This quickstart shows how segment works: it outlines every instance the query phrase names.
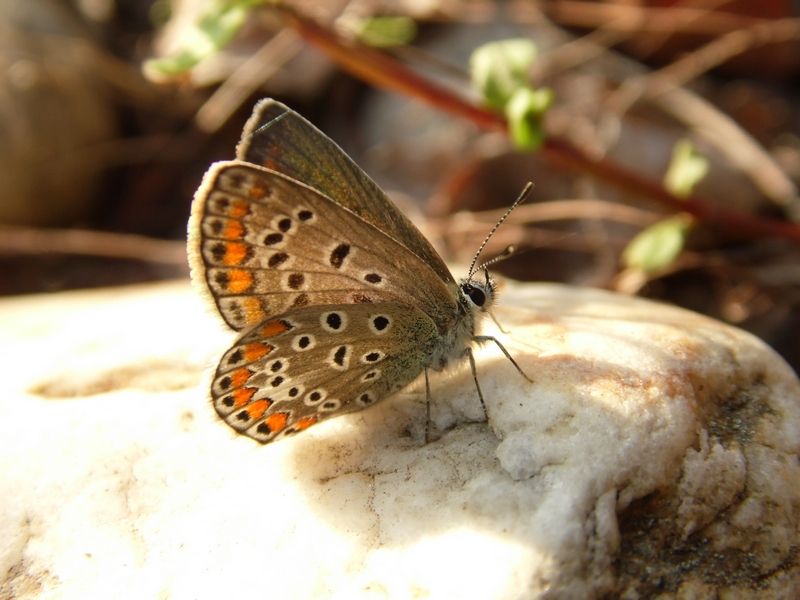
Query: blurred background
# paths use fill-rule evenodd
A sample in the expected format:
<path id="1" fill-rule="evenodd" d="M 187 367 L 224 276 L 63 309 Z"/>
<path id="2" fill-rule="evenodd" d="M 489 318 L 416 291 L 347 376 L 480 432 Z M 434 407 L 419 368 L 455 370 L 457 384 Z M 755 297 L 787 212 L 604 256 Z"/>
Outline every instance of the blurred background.
<path id="1" fill-rule="evenodd" d="M 495 267 L 512 278 L 599 287 L 674 303 L 747 329 L 771 344 L 800 372 L 800 208 L 797 189 L 800 169 L 800 3 L 789 0 L 631 0 L 492 2 L 477 0 L 347 0 L 282 2 L 187 0 L 0 0 L 0 295 L 44 293 L 186 277 L 185 235 L 192 196 L 211 162 L 231 158 L 255 101 L 269 95 L 291 106 L 322 129 L 362 166 L 421 227 L 449 262 L 467 265 L 487 233 L 529 180 L 536 184 L 529 200 L 509 218 L 486 249 L 485 260 L 513 243 L 518 253 Z M 536 54 L 523 70 L 531 91 L 547 90 L 553 100 L 532 120 L 544 141 L 523 146 L 507 134 L 503 109 L 490 108 L 475 81 L 475 50 L 486 43 L 518 39 L 532 40 Z M 670 180 L 681 169 L 690 173 L 683 188 Z M 383 42 L 368 34 L 383 27 Z"/>

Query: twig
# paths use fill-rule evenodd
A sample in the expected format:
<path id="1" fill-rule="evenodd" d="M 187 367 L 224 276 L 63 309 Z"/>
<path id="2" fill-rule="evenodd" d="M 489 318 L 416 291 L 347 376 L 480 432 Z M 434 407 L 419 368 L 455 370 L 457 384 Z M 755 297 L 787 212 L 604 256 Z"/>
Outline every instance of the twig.
<path id="1" fill-rule="evenodd" d="M 507 126 L 505 119 L 500 115 L 479 108 L 420 76 L 389 56 L 361 43 L 351 41 L 346 43 L 331 31 L 310 20 L 284 9 L 284 13 L 290 25 L 296 29 L 307 42 L 322 51 L 342 68 L 357 77 L 369 82 L 375 86 L 421 99 L 432 105 L 464 118 L 484 129 L 495 130 L 505 130 Z"/>
<path id="2" fill-rule="evenodd" d="M 600 5 L 591 2 L 591 7 L 603 6 L 611 10 L 602 10 L 606 19 L 593 25 L 593 31 L 581 37 L 566 43 L 544 54 L 535 62 L 534 71 L 536 76 L 541 77 L 565 70 L 599 56 L 610 48 L 640 33 L 657 33 L 649 31 L 648 27 L 655 16 L 648 15 L 650 10 L 630 5 Z M 678 30 L 685 30 L 690 25 L 699 21 L 715 7 L 725 4 L 731 0 L 705 0 L 702 9 L 683 9 L 675 7 L 668 9 L 655 9 L 659 12 L 668 12 L 671 18 L 660 20 L 655 24 L 659 27 L 671 27 L 665 33 L 673 33 Z M 582 17 L 586 2 L 561 2 L 544 4 L 543 11 L 555 21 L 567 25 L 576 24 L 563 20 L 562 10 L 570 15 L 570 5 L 577 4 Z M 654 36 L 647 38 L 651 43 Z M 590 7 L 588 15 L 593 11 Z"/>
<path id="3" fill-rule="evenodd" d="M 544 13 L 561 25 L 591 29 L 603 27 L 631 34 L 638 33 L 657 33 L 661 34 L 688 33 L 718 37 L 734 30 L 739 30 L 774 22 L 773 20 L 738 15 L 730 12 L 709 10 L 709 7 L 697 8 L 676 7 L 658 8 L 638 6 L 631 4 L 619 4 L 561 0 L 545 4 Z"/>
<path id="4" fill-rule="evenodd" d="M 787 19 L 756 24 L 749 30 L 731 32 L 655 72 L 626 80 L 606 101 L 606 106 L 616 114 L 622 114 L 639 98 L 646 98 L 656 103 L 666 112 L 687 125 L 717 149 L 752 180 L 765 196 L 783 208 L 794 221 L 800 220 L 800 200 L 797 187 L 762 146 L 728 116 L 722 113 L 708 102 L 682 87 L 692 79 L 737 54 L 758 45 L 800 37 L 800 19 Z"/>
<path id="5" fill-rule="evenodd" d="M 450 91 L 440 87 L 387 56 L 365 45 L 355 42 L 344 43 L 332 32 L 312 21 L 283 9 L 288 21 L 308 42 L 322 51 L 342 68 L 355 76 L 376 86 L 423 100 L 436 107 L 469 120 L 477 126 L 489 130 L 507 130 L 507 124 L 503 116 L 475 106 Z M 592 159 L 582 151 L 563 140 L 549 137 L 542 148 L 543 154 L 551 162 L 593 175 L 622 189 L 654 199 L 677 211 L 686 211 L 699 219 L 748 237 L 759 236 L 778 236 L 800 241 L 800 226 L 717 207 L 697 195 L 684 199 L 677 198 L 664 189 L 662 185 L 621 167 L 607 159 Z"/>
<path id="6" fill-rule="evenodd" d="M 131 259 L 164 264 L 186 266 L 187 262 L 185 242 L 160 240 L 137 235 L 70 229 L 41 229 L 21 227 L 0 227 L 0 253 L 41 255 L 46 254 L 67 254 L 100 256 L 123 259 Z"/>
<path id="7" fill-rule="evenodd" d="M 218 130 L 249 96 L 262 84 L 279 70 L 285 63 L 296 55 L 302 48 L 296 32 L 284 28 L 241 65 L 231 76 L 227 78 L 197 112 L 195 121 L 199 129 L 207 133 L 212 133 Z"/>

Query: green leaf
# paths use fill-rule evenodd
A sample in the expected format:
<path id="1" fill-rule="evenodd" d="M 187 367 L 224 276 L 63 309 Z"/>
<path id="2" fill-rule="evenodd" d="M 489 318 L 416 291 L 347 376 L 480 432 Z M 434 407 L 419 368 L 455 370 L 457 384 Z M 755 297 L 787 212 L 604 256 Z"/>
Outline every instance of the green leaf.
<path id="1" fill-rule="evenodd" d="M 214 2 L 196 24 L 185 31 L 182 41 L 182 48 L 171 56 L 147 61 L 144 65 L 146 69 L 165 75 L 176 75 L 186 72 L 205 58 L 217 52 L 229 43 L 242 26 L 252 8 L 264 3 L 264 0 L 236 0 L 227 2 Z"/>
<path id="2" fill-rule="evenodd" d="M 552 90 L 545 88 L 538 90 L 534 90 L 529 87 L 522 87 L 517 90 L 509 100 L 505 107 L 505 112 L 509 125 L 509 130 L 512 140 L 518 148 L 525 150 L 534 150 L 540 148 L 544 141 L 545 137 L 542 121 L 545 113 L 553 103 L 554 97 Z"/>
<path id="3" fill-rule="evenodd" d="M 645 229 L 632 239 L 622 254 L 622 258 L 627 267 L 635 268 L 647 272 L 652 272 L 663 268 L 671 264 L 684 248 L 686 238 L 694 222 L 693 218 L 684 212 L 661 221 Z"/>
<path id="4" fill-rule="evenodd" d="M 374 47 L 389 47 L 409 44 L 417 35 L 417 26 L 412 18 L 398 16 L 396 17 L 378 17 L 360 20 L 355 23 L 354 32 L 359 39 L 364 43 Z"/>
<path id="5" fill-rule="evenodd" d="M 528 72 L 536 57 L 536 47 L 530 39 L 520 39 L 512 39 L 489 43 L 479 47 L 472 53 L 470 61 L 472 80 L 473 86 L 483 97 L 486 104 L 492 107 L 501 109 L 506 105 L 517 90 L 522 87 L 529 87 Z"/>
<path id="6" fill-rule="evenodd" d="M 690 140 L 684 139 L 677 142 L 674 146 L 671 163 L 664 177 L 664 185 L 666 189 L 676 196 L 682 198 L 688 197 L 694 188 L 707 174 L 709 167 L 708 160 L 700 154 Z"/>

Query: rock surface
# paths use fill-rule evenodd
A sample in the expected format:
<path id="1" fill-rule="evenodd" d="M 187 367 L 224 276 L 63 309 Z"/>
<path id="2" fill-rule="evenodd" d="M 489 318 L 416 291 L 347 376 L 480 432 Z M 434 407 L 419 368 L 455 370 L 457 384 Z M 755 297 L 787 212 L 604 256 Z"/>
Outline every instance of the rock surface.
<path id="1" fill-rule="evenodd" d="M 550 285 L 506 286 L 496 313 L 507 335 L 488 322 L 484 332 L 498 337 L 535 383 L 527 383 L 494 346 L 477 351 L 479 377 L 491 421 L 486 425 L 468 367 L 432 379 L 432 418 L 438 439 L 426 445 L 424 388 L 418 385 L 372 408 L 323 423 L 295 437 L 263 447 L 234 433 L 213 415 L 201 373 L 233 340 L 184 282 L 174 284 L 3 300 L 0 304 L 0 352 L 7 384 L 0 410 L 0 516 L 1 598 L 201 598 L 268 596 L 272 598 L 800 598 L 798 519 L 800 512 L 800 385 L 794 373 L 775 353 L 751 335 L 687 311 L 597 291 Z"/>

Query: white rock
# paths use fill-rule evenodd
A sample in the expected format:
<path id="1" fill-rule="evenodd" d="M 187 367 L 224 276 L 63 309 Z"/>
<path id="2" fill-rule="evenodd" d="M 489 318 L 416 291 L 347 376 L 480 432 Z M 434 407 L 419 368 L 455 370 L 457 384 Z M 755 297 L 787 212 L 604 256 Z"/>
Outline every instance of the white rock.
<path id="1" fill-rule="evenodd" d="M 425 405 L 420 385 L 370 409 L 323 423 L 294 438 L 263 447 L 235 434 L 216 418 L 200 382 L 202 371 L 233 339 L 204 309 L 186 283 L 2 300 L 0 304 L 0 349 L 7 390 L 0 408 L 0 524 L 3 597 L 34 598 L 504 598 L 681 597 L 800 598 L 796 561 L 800 499 L 800 385 L 791 369 L 769 348 L 749 334 L 683 310 L 602 292 L 551 285 L 507 286 L 496 314 L 508 335 L 488 323 L 484 332 L 497 336 L 535 382 L 528 384 L 494 346 L 478 351 L 478 370 L 491 421 L 485 425 L 469 368 L 432 378 L 432 417 L 440 438 L 424 445 Z"/>

